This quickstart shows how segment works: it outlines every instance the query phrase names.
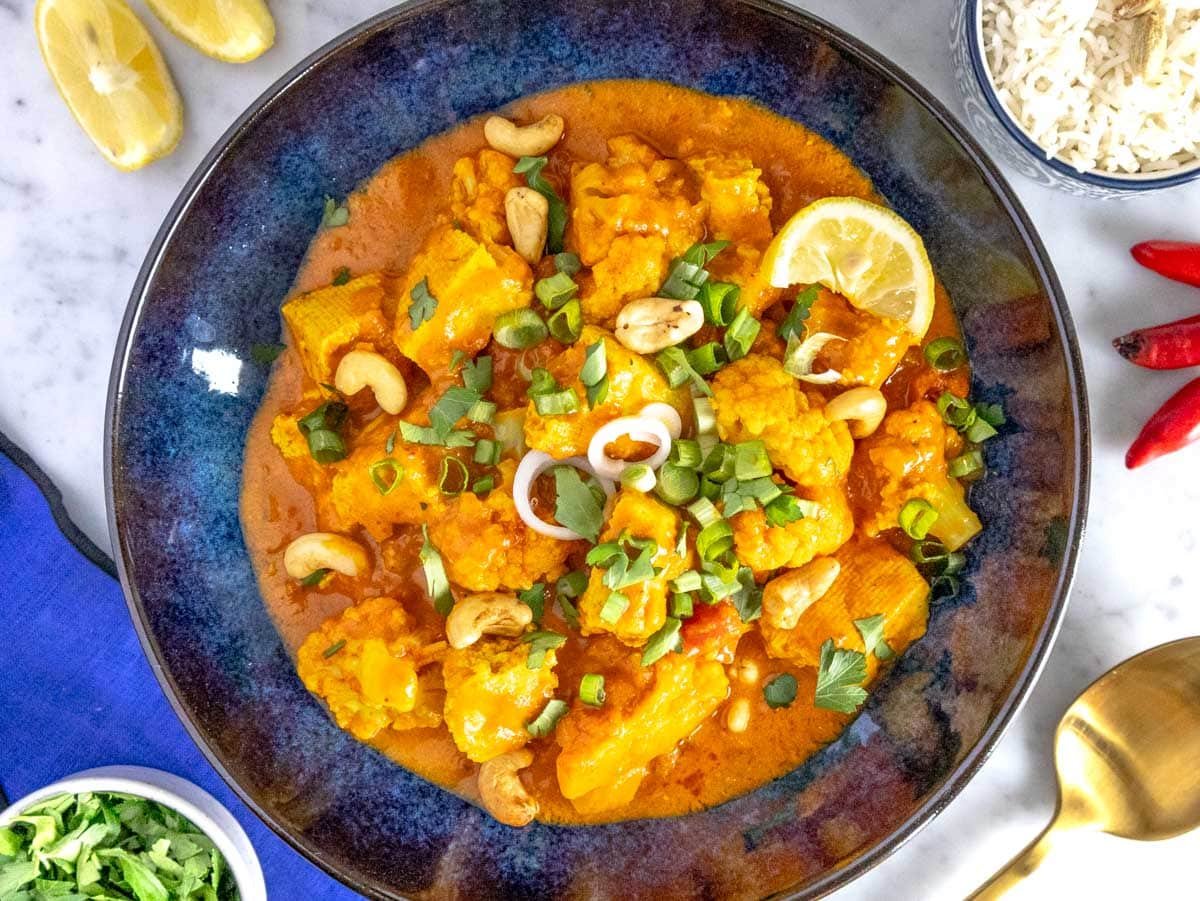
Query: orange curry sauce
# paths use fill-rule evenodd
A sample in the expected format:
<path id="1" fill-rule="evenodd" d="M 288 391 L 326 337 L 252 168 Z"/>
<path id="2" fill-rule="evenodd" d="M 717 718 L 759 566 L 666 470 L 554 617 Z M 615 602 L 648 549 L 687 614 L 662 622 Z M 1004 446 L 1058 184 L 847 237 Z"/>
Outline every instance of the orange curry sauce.
<path id="1" fill-rule="evenodd" d="M 795 211 L 822 196 L 847 195 L 879 200 L 866 176 L 825 140 L 800 125 L 745 101 L 710 96 L 653 81 L 617 81 L 579 84 L 517 101 L 505 114 L 524 123 L 555 111 L 568 123 L 563 141 L 553 150 L 547 174 L 563 195 L 571 162 L 604 161 L 608 138 L 632 133 L 671 159 L 713 150 L 749 157 L 761 169 L 772 199 L 771 225 L 776 231 Z M 842 730 L 851 716 L 813 707 L 815 670 L 767 657 L 757 629 L 742 637 L 730 673 L 730 698 L 747 698 L 751 711 L 749 729 L 736 735 L 725 727 L 725 704 L 672 753 L 655 760 L 631 803 L 612 811 L 581 811 L 559 793 L 555 764 L 559 749 L 552 736 L 534 741 L 535 763 L 522 777 L 540 804 L 539 820 L 578 823 L 678 814 L 723 802 L 793 769 Z M 282 551 L 295 536 L 318 529 L 315 499 L 293 477 L 271 438 L 272 420 L 282 412 L 300 416 L 306 378 L 296 349 L 290 345 L 275 365 L 268 391 L 248 435 L 241 506 L 243 527 L 265 601 L 291 653 L 324 620 L 350 605 L 380 594 L 398 598 L 419 622 L 441 632 L 441 620 L 429 604 L 417 555 L 422 537 L 412 526 L 398 529 L 400 551 L 390 552 L 386 569 L 378 545 L 364 533 L 354 535 L 367 547 L 374 562 L 370 577 L 304 589 L 283 574 Z M 480 117 L 436 137 L 388 163 L 348 199 L 349 224 L 317 233 L 293 287 L 293 295 L 326 286 L 344 266 L 355 276 L 382 270 L 402 272 L 434 224 L 447 222 L 452 164 L 485 146 Z M 382 731 L 372 743 L 403 766 L 467 798 L 477 800 L 474 765 L 456 747 L 445 727 Z M 628 658 L 631 650 L 609 636 L 587 640 L 564 623 L 550 601 L 542 627 L 571 636 L 558 655 L 559 696 L 572 699 L 583 673 L 603 670 L 606 659 Z M 892 408 L 950 389 L 964 396 L 969 385 L 966 369 L 943 375 L 927 368 L 919 348 L 912 348 L 883 389 Z M 789 708 L 769 709 L 761 687 L 773 674 L 792 672 L 800 684 L 797 699 Z M 498 352 L 495 396 L 523 399 L 526 384 Z M 957 323 L 941 286 L 928 340 L 958 333 Z M 734 669 L 750 661 L 762 674 L 756 684 L 738 678 Z M 608 675 L 609 698 L 622 695 L 621 675 Z M 762 332 L 772 332 L 781 313 L 767 311 Z M 420 385 L 410 381 L 410 398 L 420 395 Z M 370 409 L 357 397 L 351 410 Z M 582 566 L 582 552 L 570 561 Z"/>

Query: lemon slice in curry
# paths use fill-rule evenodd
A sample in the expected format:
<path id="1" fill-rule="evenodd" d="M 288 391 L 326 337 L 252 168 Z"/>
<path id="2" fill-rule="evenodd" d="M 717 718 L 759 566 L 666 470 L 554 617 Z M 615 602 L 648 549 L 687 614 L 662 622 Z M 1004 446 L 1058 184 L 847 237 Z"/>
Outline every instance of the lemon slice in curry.
<path id="1" fill-rule="evenodd" d="M 39 0 L 35 12 L 36 31 L 42 55 L 59 91 L 79 124 L 111 163 L 123 170 L 134 170 L 173 151 L 182 134 L 182 104 L 160 52 L 142 23 L 122 0 Z"/>
<path id="2" fill-rule="evenodd" d="M 852 305 L 875 315 L 902 321 L 918 340 L 924 337 L 933 314 L 935 293 L 933 271 L 921 238 L 903 218 L 887 208 L 853 197 L 832 197 L 816 201 L 795 214 L 776 235 L 763 258 L 763 271 L 772 286 L 783 288 L 796 284 L 821 284 L 846 298 Z"/>
<path id="3" fill-rule="evenodd" d="M 255 59 L 272 46 L 275 38 L 275 23 L 263 0 L 145 0 L 155 15 L 177 36 L 203 53 L 225 62 L 240 63 Z"/>

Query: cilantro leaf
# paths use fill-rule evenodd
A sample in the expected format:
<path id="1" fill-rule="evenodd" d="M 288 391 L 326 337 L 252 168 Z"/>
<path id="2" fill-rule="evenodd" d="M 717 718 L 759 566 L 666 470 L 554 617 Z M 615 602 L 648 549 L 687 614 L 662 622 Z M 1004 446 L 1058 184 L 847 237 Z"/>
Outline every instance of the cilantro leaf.
<path id="1" fill-rule="evenodd" d="M 544 613 L 546 586 L 545 582 L 537 582 L 517 594 L 518 600 L 530 607 L 535 622 L 540 622 Z"/>
<path id="2" fill-rule="evenodd" d="M 563 250 L 563 241 L 567 217 L 567 206 L 541 172 L 549 162 L 545 156 L 520 158 L 513 168 L 513 173 L 525 175 L 527 185 L 546 198 L 549 205 L 546 249 L 548 253 L 557 254 Z"/>
<path id="3" fill-rule="evenodd" d="M 343 266 L 336 271 L 331 282 L 331 286 L 341 286 L 350 282 L 351 278 L 351 273 L 348 267 Z"/>
<path id="4" fill-rule="evenodd" d="M 874 653 L 877 658 L 882 661 L 889 660 L 896 655 L 885 639 L 884 634 L 885 617 L 882 613 L 866 618 L 854 620 L 854 624 L 862 637 L 866 654 Z"/>
<path id="5" fill-rule="evenodd" d="M 433 317 L 439 302 L 430 291 L 427 277 L 416 284 L 410 291 L 411 303 L 408 310 L 408 314 L 411 328 L 414 332 L 425 322 Z"/>
<path id="6" fill-rule="evenodd" d="M 438 613 L 444 616 L 448 615 L 454 603 L 442 556 L 429 538 L 427 525 L 422 524 L 423 543 L 419 553 L 419 558 L 427 584 L 427 593 Z"/>
<path id="7" fill-rule="evenodd" d="M 815 706 L 844 713 L 854 713 L 867 697 L 867 692 L 861 687 L 867 674 L 865 654 L 853 650 L 835 649 L 833 639 L 827 639 L 821 647 L 814 701 Z"/>
<path id="8" fill-rule="evenodd" d="M 460 386 L 451 386 L 441 396 L 429 411 L 430 425 L 438 435 L 444 438 L 450 434 L 458 422 L 465 417 L 472 408 L 481 398 L 480 393 L 469 388 Z"/>
<path id="9" fill-rule="evenodd" d="M 526 665 L 529 670 L 539 670 L 544 663 L 547 652 L 562 646 L 566 640 L 566 636 L 552 631 L 537 631 L 527 634 L 521 639 L 522 643 L 530 644 L 530 648 L 527 658 Z"/>
<path id="10" fill-rule="evenodd" d="M 763 692 L 765 700 L 769 707 L 773 709 L 790 706 L 796 699 L 798 688 L 797 681 L 794 676 L 789 673 L 783 673 L 770 680 L 764 685 Z"/>
<path id="11" fill-rule="evenodd" d="M 778 328 L 778 335 L 786 341 L 792 338 L 802 339 L 806 328 L 804 324 L 810 316 L 812 306 L 819 294 L 820 284 L 815 284 L 808 287 L 798 295 L 792 307 Z"/>
<path id="12" fill-rule="evenodd" d="M 592 542 L 597 541 L 603 518 L 601 505 L 591 490 L 584 482 L 577 470 L 569 466 L 559 466 L 554 469 L 557 499 L 556 500 L 555 519 L 562 525 Z"/>
<path id="13" fill-rule="evenodd" d="M 286 345 L 279 343 L 256 343 L 251 346 L 250 351 L 251 358 L 256 364 L 267 366 L 276 360 L 282 352 L 286 349 Z"/>

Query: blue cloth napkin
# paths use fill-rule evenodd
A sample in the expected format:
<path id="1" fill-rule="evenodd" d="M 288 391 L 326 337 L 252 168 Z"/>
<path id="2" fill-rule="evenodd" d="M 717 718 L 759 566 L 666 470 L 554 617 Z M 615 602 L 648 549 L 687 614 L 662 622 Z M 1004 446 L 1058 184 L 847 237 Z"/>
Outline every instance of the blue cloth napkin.
<path id="1" fill-rule="evenodd" d="M 67 519 L 59 493 L 32 461 L 0 434 L 0 559 L 7 562 L 0 586 L 0 786 L 11 801 L 76 771 L 103 765 L 124 764 L 149 766 L 172 772 L 203 787 L 228 808 L 245 829 L 260 858 L 271 900 L 358 899 L 358 895 L 319 870 L 281 840 L 236 797 L 194 744 L 161 691 L 139 644 L 111 561 Z"/>

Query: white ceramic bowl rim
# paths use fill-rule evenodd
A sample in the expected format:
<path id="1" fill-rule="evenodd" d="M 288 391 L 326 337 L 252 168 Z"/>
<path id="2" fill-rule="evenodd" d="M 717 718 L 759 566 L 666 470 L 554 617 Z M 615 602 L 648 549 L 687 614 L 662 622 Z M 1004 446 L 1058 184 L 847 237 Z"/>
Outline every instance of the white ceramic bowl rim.
<path id="1" fill-rule="evenodd" d="M 129 794 L 159 803 L 179 813 L 213 841 L 224 857 L 236 883 L 242 901 L 267 901 L 265 881 L 259 860 L 244 830 L 228 810 L 210 794 L 187 780 L 161 770 L 135 766 L 109 766 L 75 773 L 24 796 L 0 812 L 0 827 L 33 805 L 55 795 L 89 792 L 115 792 Z"/>
<path id="2" fill-rule="evenodd" d="M 969 54 L 976 79 L 991 109 L 1015 140 L 1042 163 L 1069 177 L 1083 182 L 1117 190 L 1136 191 L 1140 189 L 1161 188 L 1185 183 L 1200 176 L 1200 158 L 1176 169 L 1155 172 L 1117 173 L 1099 169 L 1081 171 L 1057 156 L 1048 156 L 1046 150 L 1035 141 L 1002 103 L 997 93 L 990 68 L 983 54 L 982 13 L 983 0 L 967 0 L 971 5 L 971 26 L 968 30 Z"/>

